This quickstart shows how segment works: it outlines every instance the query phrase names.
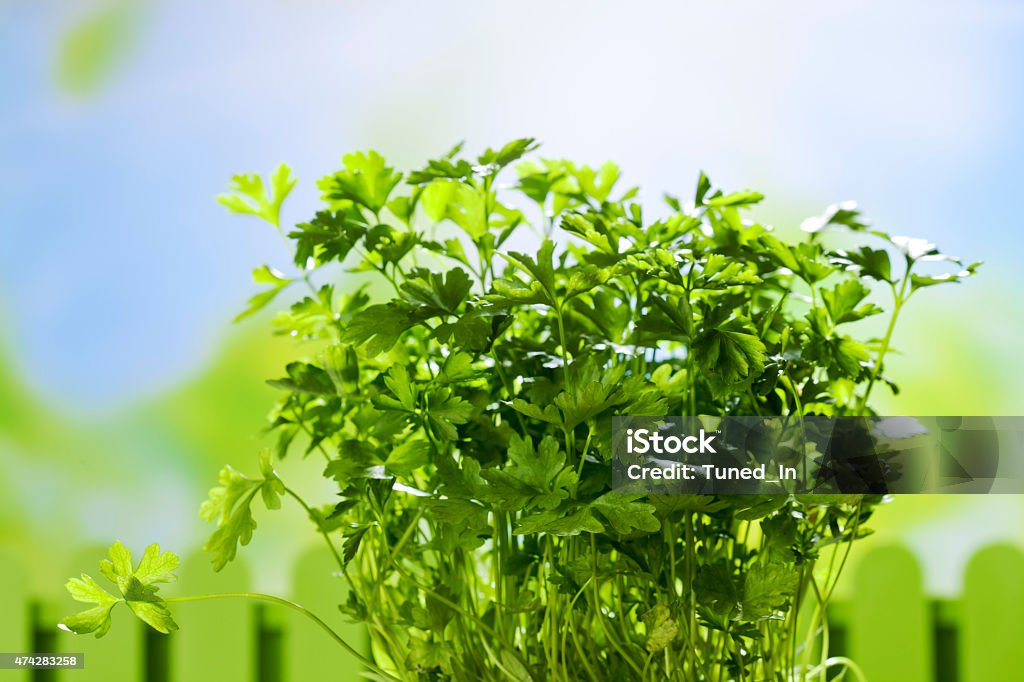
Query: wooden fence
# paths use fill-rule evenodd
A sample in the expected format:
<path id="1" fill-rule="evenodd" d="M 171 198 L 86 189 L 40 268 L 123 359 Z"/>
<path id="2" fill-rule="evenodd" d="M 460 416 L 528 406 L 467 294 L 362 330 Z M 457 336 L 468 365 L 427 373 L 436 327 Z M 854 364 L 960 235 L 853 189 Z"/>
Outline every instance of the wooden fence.
<path id="1" fill-rule="evenodd" d="M 27 593 L 25 576 L 17 561 L 0 553 L 0 590 L 3 596 L 0 624 L 0 650 L 30 652 L 85 652 L 86 667 L 82 670 L 0 671 L 0 679 L 30 682 L 233 682 L 291 682 L 315 680 L 356 681 L 360 668 L 356 660 L 324 639 L 323 633 L 299 614 L 287 613 L 274 606 L 229 601 L 174 604 L 174 614 L 182 630 L 164 637 L 139 624 L 127 611 L 115 612 L 115 625 L 102 640 L 65 634 L 52 627 L 57 617 L 75 607 L 74 603 L 44 604 Z M 966 566 L 961 599 L 934 601 L 923 592 L 920 565 L 909 551 L 898 546 L 875 549 L 862 559 L 853 578 L 853 598 L 829 608 L 831 653 L 849 655 L 861 666 L 869 682 L 1010 682 L 1024 679 L 1024 669 L 1019 661 L 1024 647 L 1024 553 L 1011 545 L 995 545 L 979 551 Z M 332 560 L 325 553 L 313 551 L 299 558 L 292 579 L 292 599 L 309 606 L 359 649 L 368 649 L 363 630 L 346 622 L 334 607 L 344 592 L 338 578 L 332 577 Z M 188 577 L 188 593 L 245 589 L 249 578 L 241 562 L 214 576 L 204 555 L 188 559 L 180 572 Z M 104 553 L 95 549 L 81 553 L 66 575 L 75 575 Z"/>

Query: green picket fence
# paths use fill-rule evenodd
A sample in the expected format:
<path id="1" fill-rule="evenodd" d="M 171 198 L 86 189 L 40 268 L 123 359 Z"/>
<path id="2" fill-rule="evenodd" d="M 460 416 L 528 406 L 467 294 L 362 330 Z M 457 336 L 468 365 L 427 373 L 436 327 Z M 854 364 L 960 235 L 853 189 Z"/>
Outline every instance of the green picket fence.
<path id="1" fill-rule="evenodd" d="M 975 553 L 964 571 L 962 596 L 959 600 L 931 601 L 924 595 L 920 565 L 908 550 L 898 547 L 879 548 L 864 557 L 854 577 L 853 599 L 830 609 L 830 624 L 843 650 L 861 666 L 869 682 L 1012 682 L 1024 679 L 1024 668 L 1019 659 L 1024 638 L 1024 553 L 1010 545 L 994 545 Z"/>
<path id="2" fill-rule="evenodd" d="M 60 616 L 82 608 L 68 597 L 52 603 L 34 598 L 26 588 L 26 574 L 20 563 L 0 550 L 0 577 L 3 616 L 0 620 L 0 651 L 85 653 L 85 669 L 77 670 L 0 671 L 0 681 L 39 682 L 289 682 L 317 680 L 347 682 L 358 679 L 362 667 L 356 659 L 325 638 L 323 631 L 300 614 L 278 607 L 241 600 L 223 600 L 175 604 L 172 610 L 181 630 L 166 636 L 152 631 L 127 612 L 115 610 L 113 627 L 103 639 L 66 633 L 54 627 Z M 317 548 L 299 557 L 292 572 L 290 598 L 297 603 L 312 605 L 314 612 L 359 650 L 370 651 L 364 629 L 345 621 L 335 606 L 344 598 L 344 581 L 335 575 L 337 569 L 330 554 Z M 179 574 L 187 577 L 188 594 L 247 591 L 251 580 L 243 558 L 214 574 L 207 555 L 199 554 L 185 558 Z M 71 560 L 65 575 L 76 576 L 86 567 L 96 566 L 96 557 L 105 556 L 106 548 L 97 547 L 84 550 Z M 161 593 L 173 597 L 178 585 L 162 586 Z"/>
<path id="3" fill-rule="evenodd" d="M 28 595 L 24 570 L 14 558 L 0 555 L 0 585 L 4 586 L 0 639 L 4 651 L 85 652 L 86 667 L 82 670 L 0 671 L 0 680 L 17 679 L 26 682 L 205 682 L 285 682 L 358 679 L 359 663 L 325 639 L 322 631 L 301 616 L 269 606 L 230 601 L 176 604 L 174 613 L 182 629 L 168 637 L 154 633 L 121 612 L 109 634 L 101 640 L 70 635 L 53 628 L 57 615 L 75 607 L 71 602 L 47 604 Z M 1024 553 L 1011 545 L 995 545 L 979 551 L 968 564 L 963 579 L 962 599 L 934 601 L 924 593 L 920 566 L 912 554 L 901 546 L 875 549 L 862 559 L 853 578 L 853 599 L 829 607 L 830 653 L 848 655 L 859 663 L 869 682 L 1008 682 L 1024 679 L 1024 670 L 1017 660 L 1024 641 Z M 343 597 L 342 581 L 334 575 L 331 557 L 326 552 L 312 551 L 299 558 L 293 571 L 291 598 L 313 610 L 360 650 L 369 650 L 364 630 L 345 621 L 334 607 Z M 243 562 L 238 562 L 215 576 L 205 556 L 193 556 L 181 567 L 191 593 L 245 590 L 250 580 Z M 68 576 L 93 563 L 103 550 L 89 549 L 73 561 Z"/>

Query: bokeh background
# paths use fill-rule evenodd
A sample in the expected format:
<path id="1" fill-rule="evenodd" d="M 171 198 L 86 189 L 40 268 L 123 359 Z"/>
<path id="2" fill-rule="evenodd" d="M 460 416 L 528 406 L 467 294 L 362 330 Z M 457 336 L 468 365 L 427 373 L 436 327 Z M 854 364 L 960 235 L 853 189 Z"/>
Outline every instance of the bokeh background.
<path id="1" fill-rule="evenodd" d="M 230 216 L 212 200 L 235 171 L 268 171 L 280 161 L 290 162 L 302 181 L 284 211 L 291 223 L 308 217 L 316 204 L 315 179 L 337 167 L 343 152 L 374 147 L 403 169 L 466 140 L 471 150 L 527 135 L 541 139 L 544 153 L 594 163 L 614 158 L 652 202 L 664 191 L 688 195 L 701 168 L 721 187 L 761 189 L 769 196 L 754 216 L 786 230 L 835 201 L 855 199 L 878 226 L 894 233 L 928 237 L 947 252 L 986 262 L 979 276 L 964 285 L 923 292 L 909 307 L 895 341 L 902 353 L 886 361 L 904 391 L 877 399 L 888 414 L 1024 414 L 1021 187 L 1024 183 L 1024 5 L 1013 1 L 703 2 L 364 3 L 320 0 L 0 0 L 0 543 L 29 563 L 39 593 L 60 591 L 65 557 L 81 546 L 120 540 L 139 548 L 154 540 L 183 553 L 198 548 L 207 533 L 196 511 L 223 462 L 251 470 L 273 390 L 263 384 L 301 350 L 269 333 L 265 318 L 230 324 L 253 291 L 248 272 L 263 262 L 288 272 L 288 258 L 278 237 L 258 221 Z M 964 564 L 977 548 L 995 541 L 1024 543 L 1024 499 L 1008 496 L 903 497 L 879 512 L 878 533 L 864 544 L 904 543 L 919 557 L 930 594 L 957 595 Z M 248 555 L 259 565 L 256 587 L 273 592 L 285 584 L 290 557 L 314 539 L 297 513 L 265 516 Z M 285 471 L 301 477 L 301 462 L 286 462 Z"/>

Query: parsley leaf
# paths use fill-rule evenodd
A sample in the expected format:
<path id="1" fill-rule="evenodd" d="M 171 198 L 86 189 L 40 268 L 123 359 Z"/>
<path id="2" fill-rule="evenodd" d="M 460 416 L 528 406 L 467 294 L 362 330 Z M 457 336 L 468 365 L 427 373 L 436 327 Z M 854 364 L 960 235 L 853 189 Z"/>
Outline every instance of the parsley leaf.
<path id="1" fill-rule="evenodd" d="M 723 323 L 705 329 L 695 341 L 693 348 L 698 363 L 705 372 L 716 375 L 727 384 L 737 384 L 745 380 L 755 378 L 764 371 L 766 355 L 766 347 L 756 334 L 752 324 L 746 318 L 734 317 Z"/>
<path id="2" fill-rule="evenodd" d="M 566 467 L 566 457 L 556 441 L 550 435 L 541 440 L 539 447 L 535 448 L 532 439 L 513 434 L 508 451 L 510 465 L 503 470 L 491 469 L 482 472 L 481 477 L 506 491 L 506 502 L 510 508 L 537 507 L 543 509 L 553 509 L 569 496 L 577 481 L 576 471 Z M 509 497 L 507 492 L 514 492 L 515 496 Z"/>
<path id="3" fill-rule="evenodd" d="M 247 545 L 251 540 L 256 524 L 250 505 L 257 494 L 261 495 L 267 509 L 280 508 L 280 497 L 285 491 L 284 485 L 273 469 L 271 450 L 264 450 L 260 456 L 261 478 L 255 479 L 247 477 L 230 466 L 223 467 L 219 475 L 219 485 L 210 490 L 208 498 L 201 506 L 200 515 L 203 520 L 217 523 L 217 527 L 204 546 L 204 550 L 210 553 L 214 570 L 219 571 L 236 556 L 238 544 Z"/>
<path id="4" fill-rule="evenodd" d="M 275 299 L 279 293 L 292 283 L 291 279 L 285 277 L 279 272 L 266 265 L 264 265 L 252 271 L 253 280 L 258 284 L 267 284 L 271 287 L 255 295 L 249 299 L 246 309 L 234 318 L 235 323 L 256 313 L 265 307 Z"/>
<path id="5" fill-rule="evenodd" d="M 89 609 L 64 618 L 60 623 L 60 627 L 76 634 L 94 633 L 97 638 L 104 636 L 111 626 L 111 611 L 119 603 L 125 603 L 138 618 L 160 632 L 165 634 L 178 629 L 163 599 L 157 595 L 158 583 L 173 582 L 176 578 L 174 572 L 179 566 L 178 556 L 169 551 L 161 552 L 159 545 L 155 543 L 147 547 L 137 567 L 133 568 L 131 552 L 119 542 L 115 542 L 108 551 L 109 559 L 100 560 L 100 573 L 116 586 L 121 596 L 117 597 L 103 589 L 92 577 L 86 574 L 68 581 L 66 588 L 74 600 L 97 605 Z"/>
<path id="6" fill-rule="evenodd" d="M 286 164 L 280 164 L 270 177 L 270 191 L 268 192 L 263 179 L 258 174 L 241 174 L 233 176 L 228 192 L 217 196 L 217 201 L 234 213 L 254 215 L 261 218 L 276 227 L 280 227 L 280 210 L 283 203 L 294 187 L 297 181 L 292 174 L 291 170 Z"/>
<path id="7" fill-rule="evenodd" d="M 350 201 L 378 214 L 385 205 L 391 192 L 402 178 L 402 174 L 387 166 L 384 158 L 374 150 L 367 153 L 358 152 L 345 155 L 342 160 L 345 168 L 323 179 L 318 183 L 326 199 L 336 201 Z"/>
<path id="8" fill-rule="evenodd" d="M 342 262 L 368 231 L 367 223 L 355 208 L 339 211 L 321 211 L 309 222 L 299 223 L 294 231 L 288 233 L 288 237 L 294 240 L 296 247 L 294 261 L 300 268 L 305 268 L 308 261 L 313 260 L 318 266 L 333 261 Z"/>

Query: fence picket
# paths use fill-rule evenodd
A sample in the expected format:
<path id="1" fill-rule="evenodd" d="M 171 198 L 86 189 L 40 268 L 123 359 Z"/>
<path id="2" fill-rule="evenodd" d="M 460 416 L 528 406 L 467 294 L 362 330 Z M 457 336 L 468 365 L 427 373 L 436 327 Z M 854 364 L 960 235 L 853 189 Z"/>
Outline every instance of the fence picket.
<path id="1" fill-rule="evenodd" d="M 933 658 L 931 638 L 931 624 L 922 585 L 921 573 L 917 561 L 907 549 L 893 546 L 874 550 L 863 558 L 855 577 L 855 589 L 849 608 L 849 639 L 852 656 L 871 682 L 928 682 L 933 679 Z"/>
<path id="2" fill-rule="evenodd" d="M 21 682 L 72 682 L 105 681 L 184 682 L 212 680 L 219 682 L 267 682 L 344 681 L 357 679 L 363 668 L 359 661 L 336 645 L 313 622 L 289 610 L 240 600 L 174 604 L 173 612 L 182 629 L 167 638 L 144 627 L 122 606 L 114 611 L 114 626 L 103 640 L 60 632 L 55 629 L 56 617 L 83 607 L 64 594 L 58 599 L 34 600 L 24 568 L 16 555 L 0 547 L 0 585 L 4 585 L 0 638 L 6 651 L 85 652 L 86 669 L 71 671 L 2 671 L 0 679 Z M 831 605 L 829 613 L 834 635 L 830 654 L 849 653 L 872 682 L 1003 682 L 1018 674 L 1016 641 L 1024 630 L 1024 552 L 1010 545 L 994 545 L 977 552 L 966 567 L 962 600 L 941 602 L 925 600 L 919 564 L 905 547 L 878 548 L 863 558 L 856 570 L 852 599 Z M 365 628 L 345 622 L 335 606 L 345 599 L 345 585 L 329 552 L 317 548 L 301 555 L 293 565 L 291 599 L 313 611 L 360 651 L 369 651 Z M 215 575 L 205 554 L 189 556 L 180 572 L 187 577 L 187 594 L 246 591 L 250 576 L 241 560 Z M 68 576 L 86 572 L 98 578 L 95 561 L 106 553 L 102 547 L 79 551 L 69 564 Z M 172 597 L 178 589 L 171 584 L 162 591 Z"/>
<path id="3" fill-rule="evenodd" d="M 169 636 L 170 674 L 169 679 L 176 682 L 192 682 L 203 680 L 222 682 L 251 682 L 256 678 L 255 625 L 255 609 L 251 601 L 239 599 L 173 604 L 173 613 L 181 629 Z M 208 555 L 199 552 L 189 555 L 185 560 L 180 572 L 186 584 L 188 595 L 246 591 L 249 587 L 249 573 L 243 559 L 238 558 L 219 573 L 214 573 Z"/>
<path id="4" fill-rule="evenodd" d="M 962 682 L 991 682 L 1010 679 L 1006 675 L 1020 671 L 1020 648 L 1009 643 L 1019 642 L 1024 630 L 1024 554 L 1017 548 L 1007 545 L 994 545 L 981 550 L 970 560 L 965 570 L 961 627 Z"/>
<path id="5" fill-rule="evenodd" d="M 123 605 L 116 606 L 111 613 L 113 625 L 106 635 L 99 639 L 92 635 L 76 635 L 56 630 L 56 619 L 88 608 L 93 605 L 74 601 L 64 590 L 55 612 L 48 608 L 43 610 L 46 622 L 37 623 L 37 627 L 47 630 L 52 628 L 58 633 L 55 639 L 59 651 L 68 653 L 81 652 L 85 654 L 85 669 L 61 671 L 54 677 L 62 682 L 108 682 L 112 680 L 135 680 L 141 678 L 142 626 L 131 612 Z M 77 551 L 71 558 L 63 575 L 78 577 L 82 572 L 90 575 L 104 588 L 117 594 L 116 588 L 102 577 L 98 569 L 98 561 L 107 557 L 107 546 L 94 546 Z"/>
<path id="6" fill-rule="evenodd" d="M 0 619 L 0 640 L 6 652 L 30 652 L 30 599 L 27 581 L 27 573 L 16 554 L 0 549 L 0 583 L 3 593 L 3 607 L 4 617 Z M 5 671 L 2 679 L 20 682 L 28 682 L 30 675 L 29 671 Z"/>
<path id="7" fill-rule="evenodd" d="M 330 640 L 329 636 L 308 619 L 297 613 L 288 613 L 284 622 L 285 654 L 284 669 L 286 682 L 301 682 L 308 680 L 348 682 L 359 678 L 359 674 L 364 668 L 359 661 Z M 292 582 L 292 600 L 308 608 L 323 620 L 359 651 L 368 652 L 369 647 L 365 630 L 358 625 L 345 622 L 337 608 L 344 600 L 346 595 L 344 579 L 337 576 L 338 568 L 331 555 L 326 549 L 316 548 L 301 555 L 295 565 Z"/>

